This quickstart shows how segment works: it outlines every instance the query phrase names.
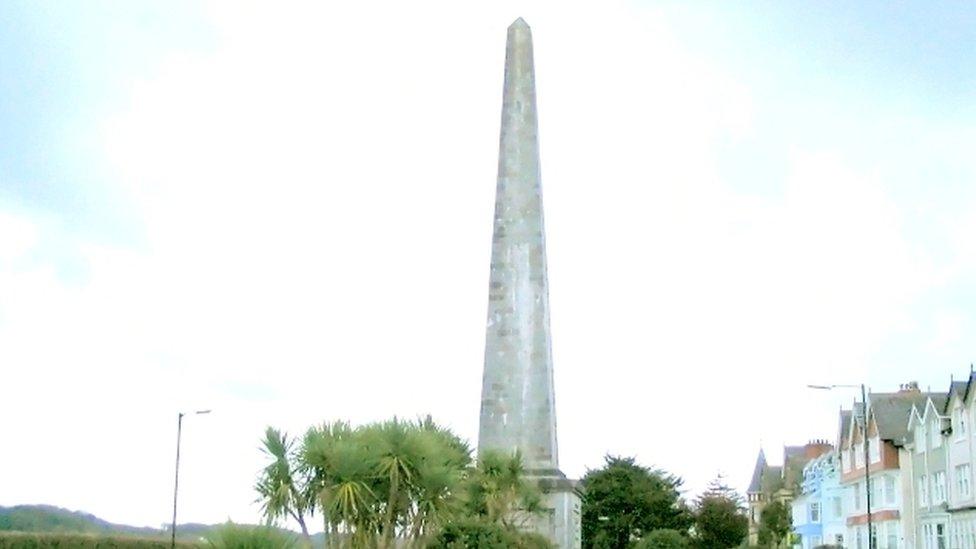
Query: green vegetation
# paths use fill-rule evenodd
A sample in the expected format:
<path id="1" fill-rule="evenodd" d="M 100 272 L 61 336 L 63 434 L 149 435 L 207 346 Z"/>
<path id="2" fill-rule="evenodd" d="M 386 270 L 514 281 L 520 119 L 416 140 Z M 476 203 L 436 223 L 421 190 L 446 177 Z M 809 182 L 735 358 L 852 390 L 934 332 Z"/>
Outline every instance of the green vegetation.
<path id="1" fill-rule="evenodd" d="M 622 549 L 630 547 L 633 542 L 656 530 L 669 529 L 687 536 L 694 519 L 692 512 L 680 497 L 681 479 L 663 471 L 638 465 L 633 458 L 606 456 L 604 465 L 601 469 L 588 471 L 581 482 L 583 494 L 582 513 L 582 540 L 584 549 Z"/>
<path id="2" fill-rule="evenodd" d="M 522 533 L 497 523 L 492 523 L 476 518 L 464 518 L 447 523 L 431 542 L 426 545 L 427 549 L 551 549 L 551 545 L 546 539 L 536 534 Z"/>
<path id="3" fill-rule="evenodd" d="M 170 540 L 161 538 L 144 538 L 129 536 L 65 533 L 14 532 L 0 531 L 0 549 L 169 549 Z M 192 548 L 199 548 L 200 544 L 178 541 L 176 547 L 185 549 Z"/>
<path id="4" fill-rule="evenodd" d="M 779 547 L 784 541 L 791 530 L 792 526 L 792 519 L 790 507 L 781 501 L 777 500 L 772 502 L 763 508 L 760 518 L 760 526 L 758 534 L 759 545 Z"/>
<path id="5" fill-rule="evenodd" d="M 636 544 L 636 549 L 687 549 L 689 545 L 688 537 L 680 532 L 670 529 L 659 529 L 651 532 Z M 711 546 L 702 546 L 706 548 Z"/>
<path id="6" fill-rule="evenodd" d="M 699 546 L 704 548 L 725 549 L 739 546 L 748 534 L 748 519 L 744 512 L 742 497 L 725 484 L 723 478 L 719 476 L 711 482 L 706 490 L 695 503 L 695 538 Z"/>
<path id="7" fill-rule="evenodd" d="M 538 537 L 519 534 L 516 530 L 541 509 L 539 488 L 527 480 L 520 455 L 483 454 L 475 466 L 469 446 L 456 435 L 427 418 L 418 422 L 394 420 L 357 427 L 341 421 L 310 428 L 299 442 L 274 429 L 267 429 L 262 446 L 269 461 L 260 474 L 255 488 L 267 523 L 272 526 L 288 516 L 303 524 L 307 518 L 318 514 L 325 530 L 327 548 L 422 548 L 433 542 L 445 547 L 477 539 L 476 547 L 491 547 L 500 535 L 507 547 L 540 547 Z"/>
<path id="8" fill-rule="evenodd" d="M 265 526 L 239 525 L 230 522 L 215 528 L 206 536 L 207 546 L 217 549 L 290 549 L 297 546 L 297 540 L 295 536 L 278 529 Z"/>

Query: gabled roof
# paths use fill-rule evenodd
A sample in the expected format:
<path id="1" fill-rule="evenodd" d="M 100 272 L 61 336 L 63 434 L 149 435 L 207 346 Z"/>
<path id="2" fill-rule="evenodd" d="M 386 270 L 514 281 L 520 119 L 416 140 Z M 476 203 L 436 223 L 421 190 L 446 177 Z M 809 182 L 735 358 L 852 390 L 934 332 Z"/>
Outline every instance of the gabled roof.
<path id="1" fill-rule="evenodd" d="M 908 422 L 913 406 L 917 404 L 924 405 L 927 400 L 934 397 L 939 399 L 940 393 L 926 393 L 915 390 L 904 390 L 896 393 L 873 393 L 869 395 L 869 412 L 874 419 L 881 439 L 891 441 L 897 445 L 903 444 L 908 436 Z M 942 394 L 940 398 L 946 398 Z"/>
<path id="2" fill-rule="evenodd" d="M 938 401 L 937 403 L 933 397 L 933 403 L 941 415 L 949 415 L 949 404 L 953 396 L 956 396 L 960 401 L 964 401 L 971 381 L 952 381 L 949 390 L 940 406 Z M 972 380 L 972 373 L 970 376 L 970 380 Z"/>
<path id="3" fill-rule="evenodd" d="M 837 441 L 837 448 L 841 448 L 843 446 L 843 442 L 847 439 L 850 431 L 852 420 L 852 410 L 847 410 L 841 409 L 839 415 L 839 435 Z"/>

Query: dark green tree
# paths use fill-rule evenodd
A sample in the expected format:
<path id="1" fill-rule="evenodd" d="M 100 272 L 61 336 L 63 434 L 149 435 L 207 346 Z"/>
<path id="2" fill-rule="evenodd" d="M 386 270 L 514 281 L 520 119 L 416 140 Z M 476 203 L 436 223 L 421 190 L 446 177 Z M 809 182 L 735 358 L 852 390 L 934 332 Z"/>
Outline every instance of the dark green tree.
<path id="1" fill-rule="evenodd" d="M 689 546 L 689 540 L 687 536 L 675 530 L 667 529 L 659 529 L 653 531 L 643 538 L 638 542 L 635 549 L 687 549 Z"/>
<path id="2" fill-rule="evenodd" d="M 748 533 L 748 520 L 742 507 L 742 500 L 741 496 L 725 484 L 723 479 L 720 475 L 709 484 L 706 490 L 695 502 L 695 539 L 700 547 L 712 549 L 725 549 L 739 546 Z"/>
<path id="3" fill-rule="evenodd" d="M 760 525 L 758 536 L 760 545 L 764 545 L 778 547 L 784 540 L 791 530 L 792 524 L 791 512 L 789 506 L 778 500 L 770 503 L 763 508 L 760 519 Z"/>
<path id="4" fill-rule="evenodd" d="M 626 549 L 633 542 L 656 530 L 669 528 L 686 535 L 694 519 L 690 510 L 680 496 L 680 488 L 683 482 L 680 478 L 663 471 L 638 465 L 633 459 L 607 455 L 602 469 L 588 471 L 581 483 L 583 495 L 582 512 L 582 535 L 583 547 L 587 549 Z"/>

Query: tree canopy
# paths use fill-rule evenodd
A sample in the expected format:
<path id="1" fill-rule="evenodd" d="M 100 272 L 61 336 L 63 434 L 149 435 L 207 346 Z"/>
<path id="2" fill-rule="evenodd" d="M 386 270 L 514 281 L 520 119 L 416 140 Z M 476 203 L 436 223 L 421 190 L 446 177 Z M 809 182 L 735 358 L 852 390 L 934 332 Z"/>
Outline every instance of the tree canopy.
<path id="1" fill-rule="evenodd" d="M 468 444 L 428 418 L 418 421 L 393 420 L 356 427 L 342 421 L 311 427 L 299 442 L 269 427 L 262 445 L 269 462 L 259 476 L 256 487 L 266 520 L 271 525 L 289 516 L 304 525 L 304 517 L 319 513 L 330 548 L 362 548 L 423 547 L 437 539 L 442 547 L 457 540 L 440 538 L 446 527 L 461 520 L 476 539 L 490 539 L 500 532 L 524 544 L 532 539 L 518 536 L 516 529 L 541 508 L 539 486 L 527 479 L 520 455 L 482 454 L 474 465 Z"/>
<path id="2" fill-rule="evenodd" d="M 781 501 L 777 500 L 770 503 L 763 508 L 760 519 L 760 525 L 758 535 L 758 540 L 761 545 L 771 545 L 778 546 L 786 537 L 790 533 L 792 526 L 792 519 L 790 507 Z"/>
<path id="3" fill-rule="evenodd" d="M 695 538 L 700 546 L 715 549 L 725 549 L 739 546 L 748 534 L 748 519 L 742 507 L 742 499 L 740 495 L 724 483 L 724 479 L 720 475 L 712 481 L 695 503 Z"/>
<path id="4" fill-rule="evenodd" d="M 623 549 L 629 547 L 631 543 L 656 530 L 668 528 L 686 536 L 694 520 L 691 511 L 681 498 L 680 491 L 683 480 L 662 470 L 640 466 L 634 459 L 607 455 L 603 468 L 589 471 L 581 481 L 583 494 L 582 511 L 582 529 L 583 547 L 587 549 Z"/>

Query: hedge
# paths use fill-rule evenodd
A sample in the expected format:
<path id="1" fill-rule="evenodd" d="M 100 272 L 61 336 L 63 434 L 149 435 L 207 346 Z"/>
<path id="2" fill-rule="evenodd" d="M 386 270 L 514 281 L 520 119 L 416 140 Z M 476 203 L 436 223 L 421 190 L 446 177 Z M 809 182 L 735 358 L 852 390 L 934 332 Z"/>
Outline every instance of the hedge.
<path id="1" fill-rule="evenodd" d="M 83 534 L 43 533 L 35 533 L 0 531 L 0 549 L 168 549 L 170 545 L 170 539 Z M 177 547 L 185 549 L 197 549 L 204 546 L 197 543 L 178 541 Z"/>

